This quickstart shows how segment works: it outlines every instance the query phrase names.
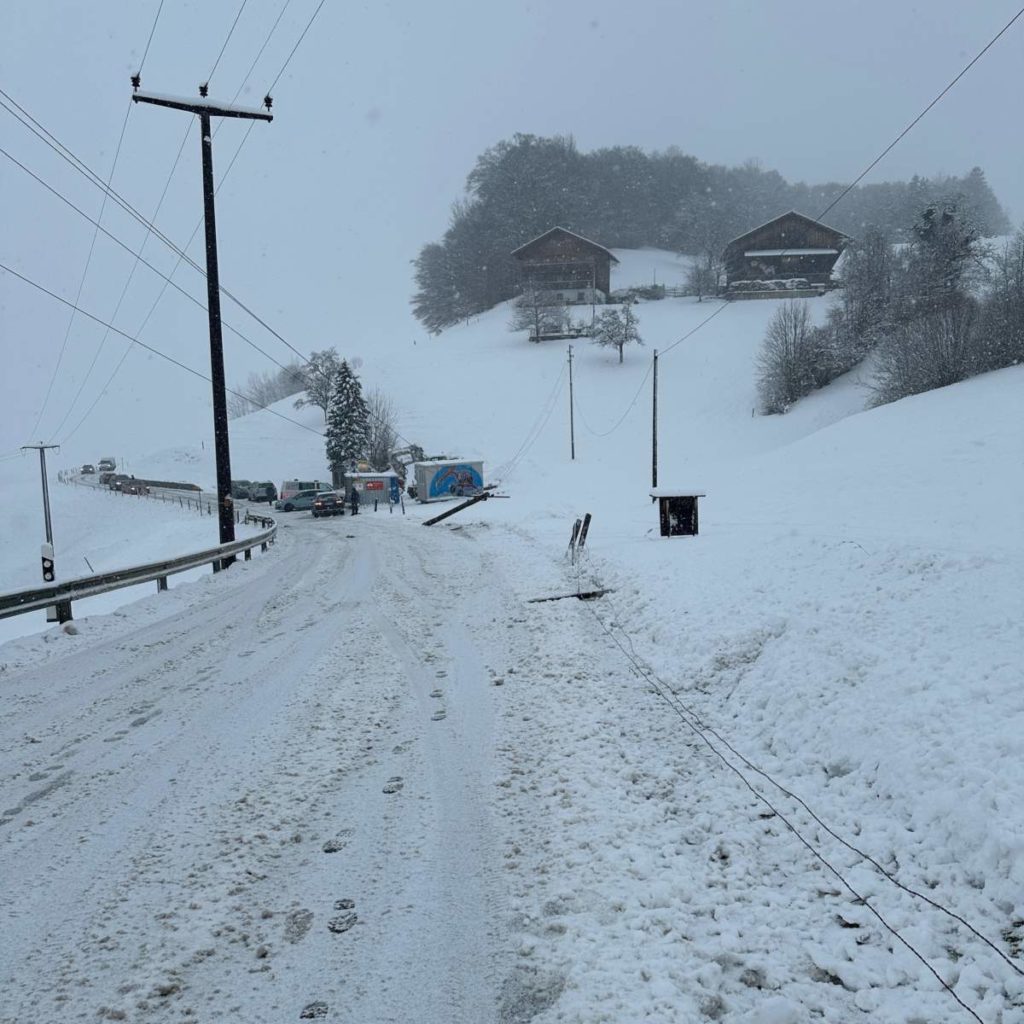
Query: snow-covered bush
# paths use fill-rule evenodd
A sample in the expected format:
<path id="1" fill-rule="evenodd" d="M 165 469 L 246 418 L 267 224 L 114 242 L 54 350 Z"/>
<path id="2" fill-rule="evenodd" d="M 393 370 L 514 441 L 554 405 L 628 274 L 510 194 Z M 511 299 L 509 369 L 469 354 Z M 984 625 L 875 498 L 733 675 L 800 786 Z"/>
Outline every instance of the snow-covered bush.
<path id="1" fill-rule="evenodd" d="M 977 306 L 973 299 L 965 299 L 901 324 L 888 332 L 878 348 L 875 377 L 872 386 L 875 404 L 882 404 L 964 380 L 974 372 L 974 330 Z"/>
<path id="2" fill-rule="evenodd" d="M 757 362 L 757 387 L 762 414 L 784 413 L 795 401 L 828 381 L 831 361 L 827 345 L 827 332 L 812 325 L 806 301 L 788 300 L 778 309 L 769 325 Z"/>

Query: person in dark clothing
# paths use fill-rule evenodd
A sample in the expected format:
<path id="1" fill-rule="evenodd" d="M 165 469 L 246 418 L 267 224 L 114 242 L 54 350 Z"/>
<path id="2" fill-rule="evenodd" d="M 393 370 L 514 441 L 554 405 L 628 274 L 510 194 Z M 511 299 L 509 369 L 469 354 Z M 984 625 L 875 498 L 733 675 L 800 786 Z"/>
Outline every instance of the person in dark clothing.
<path id="1" fill-rule="evenodd" d="M 350 514 L 354 515 L 358 514 L 360 501 L 359 495 L 355 487 L 353 487 L 350 494 Z"/>

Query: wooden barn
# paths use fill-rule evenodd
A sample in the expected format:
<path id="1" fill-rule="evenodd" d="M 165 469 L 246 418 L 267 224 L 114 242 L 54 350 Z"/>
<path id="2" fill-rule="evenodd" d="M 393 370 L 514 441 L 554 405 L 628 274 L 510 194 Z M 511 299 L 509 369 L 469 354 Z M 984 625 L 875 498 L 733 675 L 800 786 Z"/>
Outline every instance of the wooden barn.
<path id="1" fill-rule="evenodd" d="M 849 239 L 840 232 L 795 211 L 790 211 L 742 235 L 727 244 L 724 255 L 728 289 L 756 291 L 758 282 L 804 281 L 808 286 L 827 285 L 830 281 L 832 269 Z"/>
<path id="2" fill-rule="evenodd" d="M 610 292 L 610 266 L 618 261 L 608 249 L 592 241 L 561 227 L 555 227 L 514 250 L 511 255 L 518 262 L 520 290 L 533 289 L 549 297 L 552 303 L 582 304 L 604 303 Z"/>

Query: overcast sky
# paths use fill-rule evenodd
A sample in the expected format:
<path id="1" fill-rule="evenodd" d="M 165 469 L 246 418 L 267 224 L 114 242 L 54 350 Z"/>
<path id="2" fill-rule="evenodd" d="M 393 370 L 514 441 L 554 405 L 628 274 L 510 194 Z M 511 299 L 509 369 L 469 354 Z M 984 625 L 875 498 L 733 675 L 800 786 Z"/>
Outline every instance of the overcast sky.
<path id="1" fill-rule="evenodd" d="M 223 281 L 303 351 L 334 344 L 349 355 L 369 353 L 386 333 L 424 334 L 409 318 L 410 262 L 422 244 L 438 237 L 478 153 L 516 132 L 573 134 L 581 150 L 624 143 L 657 150 L 673 145 L 707 162 L 735 164 L 752 157 L 793 181 L 848 181 L 865 167 L 1016 11 L 1020 0 L 810 3 L 564 0 L 530 3 L 451 0 L 354 3 L 329 0 L 275 89 L 274 123 L 255 125 L 217 200 Z M 159 0 L 5 0 L 0 17 L 0 86 L 105 178 L 129 103 L 129 74 L 138 68 Z M 872 173 L 869 181 L 963 172 L 979 164 L 1016 224 L 1024 218 L 1024 141 L 1020 127 L 1024 17 Z M 72 300 L 78 291 L 93 229 L 0 156 L 0 259 Z M 29 439 L 66 333 L 68 312 L 0 273 L 0 331 L 5 363 L 19 366 L 1 385 L 0 454 Z M 143 88 L 192 96 L 209 75 L 241 0 L 165 1 L 143 72 Z M 148 216 L 153 213 L 190 119 L 180 112 L 132 106 L 113 185 Z M 63 430 L 88 408 L 126 345 L 78 318 L 36 436 L 53 436 L 98 350 L 97 364 Z M 248 0 L 212 80 L 211 96 L 231 99 L 285 1 Z M 0 144 L 95 217 L 100 195 L 0 109 Z M 167 296 L 142 336 L 205 370 L 205 316 L 178 296 Z M 198 133 L 193 126 L 157 223 L 182 245 L 201 216 Z M 82 293 L 82 306 L 110 318 L 133 261 L 101 236 Z M 243 96 L 257 105 L 320 0 L 291 0 Z M 159 289 L 160 281 L 145 269 L 138 270 L 115 322 L 135 334 Z M 101 447 L 118 396 L 117 379 L 80 434 Z M 228 381 L 272 364 L 228 338 Z M 227 122 L 214 143 L 217 176 L 227 167 L 247 126 Z M 144 230 L 108 208 L 103 224 L 137 248 Z M 283 360 L 289 351 L 250 322 L 245 333 Z M 145 253 L 167 273 L 175 258 L 151 239 Z M 160 370 L 159 397 L 194 384 Z M 182 269 L 176 279 L 203 299 L 202 280 Z M 226 305 L 224 317 L 241 325 L 246 318 Z"/>

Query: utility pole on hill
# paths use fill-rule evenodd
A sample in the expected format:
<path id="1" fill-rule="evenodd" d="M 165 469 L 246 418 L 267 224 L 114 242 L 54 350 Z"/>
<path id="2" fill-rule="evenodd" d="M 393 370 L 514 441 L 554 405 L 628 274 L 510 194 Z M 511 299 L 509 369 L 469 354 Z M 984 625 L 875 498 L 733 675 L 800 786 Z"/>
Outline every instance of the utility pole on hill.
<path id="1" fill-rule="evenodd" d="M 574 414 L 573 397 L 573 351 L 571 343 L 568 347 L 569 392 L 570 406 L 570 431 L 571 453 L 571 460 L 575 460 Z"/>
<path id="2" fill-rule="evenodd" d="M 658 484 L 658 418 L 657 413 L 658 391 L 658 352 L 654 349 L 653 358 L 653 380 L 652 415 L 652 489 L 657 488 Z M 652 502 L 656 499 L 652 495 Z"/>
<path id="3" fill-rule="evenodd" d="M 157 94 L 139 92 L 140 78 L 136 74 L 132 79 L 133 91 L 132 100 L 189 112 L 199 116 L 201 138 L 206 248 L 206 266 L 213 402 L 218 506 L 219 537 L 222 544 L 235 540 L 231 480 L 230 456 L 220 304 L 220 294 L 215 215 L 211 117 L 231 117 L 272 122 L 270 95 L 265 98 L 266 111 L 218 103 L 207 99 L 207 85 L 200 85 L 200 100 L 181 99 Z M 214 563 L 214 571 L 229 566 L 234 560 L 233 556 Z"/>

